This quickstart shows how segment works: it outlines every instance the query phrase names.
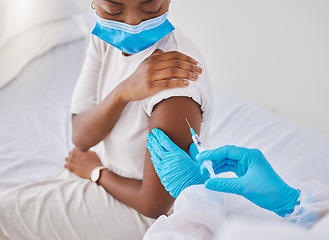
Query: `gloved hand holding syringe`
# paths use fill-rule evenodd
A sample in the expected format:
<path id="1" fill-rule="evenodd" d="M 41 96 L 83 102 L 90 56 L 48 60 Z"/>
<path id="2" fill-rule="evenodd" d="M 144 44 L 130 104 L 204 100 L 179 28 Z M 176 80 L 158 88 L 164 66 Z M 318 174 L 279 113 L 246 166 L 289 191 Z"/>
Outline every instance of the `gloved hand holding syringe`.
<path id="1" fill-rule="evenodd" d="M 204 151 L 206 151 L 205 150 L 198 135 L 195 132 L 189 123 L 187 119 L 185 119 L 190 129 L 190 131 L 192 135 L 192 139 L 197 148 L 199 152 L 200 153 Z M 207 169 L 209 173 L 211 178 L 217 177 L 216 176 L 212 166 L 212 162 L 210 160 L 206 160 L 203 162 L 203 166 Z"/>
<path id="2" fill-rule="evenodd" d="M 303 207 L 294 208 L 301 203 L 302 196 L 307 196 L 307 201 L 311 200 L 307 193 L 300 195 L 301 191 L 291 187 L 276 173 L 260 150 L 226 145 L 213 150 L 204 151 L 199 137 L 195 134 L 194 130 L 190 128 L 193 140 L 197 148 L 200 153 L 195 156 L 196 150 L 193 143 L 190 148 L 190 155 L 180 148 L 162 131 L 156 128 L 149 133 L 147 146 L 150 152 L 153 165 L 162 183 L 167 191 L 176 199 L 184 189 L 190 186 L 204 184 L 206 188 L 221 192 L 233 193 L 244 197 L 259 206 L 274 212 L 278 215 L 283 217 L 296 211 L 298 211 L 290 217 L 296 223 L 296 215 L 304 211 Z M 319 218 L 317 215 L 307 213 L 308 218 L 305 218 L 305 224 L 311 223 Z M 200 171 L 199 165 L 196 161 L 203 162 L 212 177 Z M 219 174 L 229 172 L 230 171 L 234 172 L 237 176 L 232 178 L 221 178 Z M 211 165 L 207 165 L 207 160 L 210 160 L 215 169 L 216 177 Z M 313 204 L 313 200 L 307 203 Z"/>

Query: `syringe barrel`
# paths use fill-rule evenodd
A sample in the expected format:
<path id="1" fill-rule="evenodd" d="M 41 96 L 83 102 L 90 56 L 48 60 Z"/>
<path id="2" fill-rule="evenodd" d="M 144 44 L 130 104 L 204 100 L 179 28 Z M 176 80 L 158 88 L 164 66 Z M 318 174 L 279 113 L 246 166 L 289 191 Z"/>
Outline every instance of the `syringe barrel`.
<path id="1" fill-rule="evenodd" d="M 205 151 L 205 150 L 198 135 L 197 134 L 193 134 L 195 135 L 192 135 L 192 139 L 196 146 L 199 152 L 200 153 L 204 151 Z"/>

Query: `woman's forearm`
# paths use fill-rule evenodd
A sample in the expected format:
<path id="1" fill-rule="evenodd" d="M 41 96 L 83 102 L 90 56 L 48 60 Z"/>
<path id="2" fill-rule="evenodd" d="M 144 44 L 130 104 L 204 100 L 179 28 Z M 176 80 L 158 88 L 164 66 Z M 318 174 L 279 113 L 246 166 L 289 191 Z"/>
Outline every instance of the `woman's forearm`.
<path id="1" fill-rule="evenodd" d="M 72 116 L 72 130 L 73 128 L 72 138 L 74 145 L 82 151 L 86 151 L 93 146 L 97 144 L 105 138 L 109 133 L 113 127 L 119 117 L 126 106 L 128 102 L 122 99 L 119 87 L 117 87 L 98 105 L 94 108 L 88 111 Z"/>
<path id="2" fill-rule="evenodd" d="M 166 214 L 169 210 L 174 200 L 173 197 L 170 202 L 165 203 L 160 200 L 165 199 L 169 197 L 165 192 L 163 197 L 159 196 L 154 197 L 149 191 L 145 191 L 145 187 L 142 180 L 133 179 L 122 177 L 116 174 L 109 170 L 103 170 L 99 179 L 98 184 L 100 185 L 106 190 L 115 198 L 121 202 L 134 209 L 144 215 L 151 218 L 156 218 L 163 214 Z M 160 201 L 154 201 L 157 198 Z"/>

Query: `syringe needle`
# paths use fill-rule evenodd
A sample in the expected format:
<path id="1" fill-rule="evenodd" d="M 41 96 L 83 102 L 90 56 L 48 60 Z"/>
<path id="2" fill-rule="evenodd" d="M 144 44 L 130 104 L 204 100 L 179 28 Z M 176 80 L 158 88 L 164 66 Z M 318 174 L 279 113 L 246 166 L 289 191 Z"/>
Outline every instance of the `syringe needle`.
<path id="1" fill-rule="evenodd" d="M 185 119 L 189 127 L 190 129 L 191 127 L 191 126 L 188 121 L 187 118 Z"/>
<path id="2" fill-rule="evenodd" d="M 192 137 L 193 141 L 199 152 L 200 153 L 204 151 L 205 150 L 202 145 L 201 141 L 199 137 L 194 131 L 191 127 L 186 117 L 186 119 L 185 119 L 189 127 L 192 134 Z M 216 177 L 212 166 L 212 162 L 209 160 L 205 160 L 203 163 L 205 168 L 207 169 L 211 177 L 212 178 Z"/>

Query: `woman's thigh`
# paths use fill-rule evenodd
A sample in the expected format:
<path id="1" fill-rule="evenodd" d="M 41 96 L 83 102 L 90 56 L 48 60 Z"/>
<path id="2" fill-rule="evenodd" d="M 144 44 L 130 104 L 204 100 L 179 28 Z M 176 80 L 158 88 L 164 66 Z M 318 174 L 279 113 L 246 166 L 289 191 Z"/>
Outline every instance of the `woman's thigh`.
<path id="1" fill-rule="evenodd" d="M 56 179 L 34 183 L 12 189 L 4 192 L 0 194 L 0 239 L 111 239 L 141 239 L 147 229 L 153 221 L 141 215 L 137 212 L 116 200 L 100 186 L 88 180 L 80 178 L 67 171 L 63 171 Z"/>

